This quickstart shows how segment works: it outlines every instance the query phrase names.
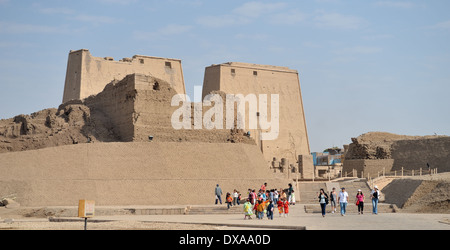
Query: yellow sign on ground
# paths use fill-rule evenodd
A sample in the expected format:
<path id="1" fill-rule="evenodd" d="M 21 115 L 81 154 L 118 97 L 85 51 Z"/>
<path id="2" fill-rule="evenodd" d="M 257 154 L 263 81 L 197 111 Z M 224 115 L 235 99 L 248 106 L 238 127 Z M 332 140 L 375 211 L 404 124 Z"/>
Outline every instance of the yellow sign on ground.
<path id="1" fill-rule="evenodd" d="M 78 215 L 78 217 L 83 218 L 90 218 L 94 217 L 95 211 L 95 201 L 85 200 L 79 200 Z"/>

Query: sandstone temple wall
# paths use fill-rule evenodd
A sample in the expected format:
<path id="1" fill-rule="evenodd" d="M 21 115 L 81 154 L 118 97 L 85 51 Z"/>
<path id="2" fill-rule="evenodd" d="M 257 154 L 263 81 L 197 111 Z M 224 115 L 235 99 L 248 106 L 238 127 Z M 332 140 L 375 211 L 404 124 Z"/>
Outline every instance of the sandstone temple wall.
<path id="1" fill-rule="evenodd" d="M 121 80 L 126 76 L 130 74 L 137 73 L 148 75 L 167 81 L 178 94 L 185 94 L 185 86 L 183 73 L 182 69 L 181 60 L 175 59 L 155 57 L 136 55 L 131 58 L 127 58 L 117 61 L 109 57 L 96 57 L 92 56 L 88 49 L 80 49 L 82 50 L 72 51 L 69 54 L 63 99 L 63 103 L 72 100 L 81 100 L 102 91 L 105 86 L 112 81 L 117 80 Z"/>
<path id="2" fill-rule="evenodd" d="M 95 200 L 98 206 L 130 205 L 169 205 L 213 204 L 215 198 L 214 191 L 216 184 L 220 185 L 224 193 L 238 189 L 245 196 L 248 188 L 257 189 L 266 181 L 269 188 L 287 187 L 288 180 L 275 178 L 265 164 L 260 151 L 255 145 L 239 144 L 183 142 L 115 143 L 93 143 L 62 146 L 29 151 L 0 154 L 0 170 L 2 174 L 0 181 L 0 197 L 15 194 L 17 202 L 24 206 L 76 206 L 80 199 Z"/>
<path id="3" fill-rule="evenodd" d="M 232 62 L 206 67 L 203 88 L 203 97 L 207 95 L 212 91 L 219 90 L 229 94 L 242 94 L 245 96 L 249 94 L 268 94 L 268 111 L 270 120 L 270 94 L 278 94 L 280 103 L 279 114 L 279 128 L 280 132 L 277 139 L 264 141 L 259 140 L 259 133 L 271 131 L 270 130 L 250 129 L 252 136 L 260 147 L 267 162 L 270 163 L 274 157 L 280 159 L 285 158 L 294 163 L 298 161 L 298 155 L 310 155 L 310 150 L 304 110 L 298 72 L 284 67 Z M 257 116 L 257 114 L 249 114 L 248 107 L 246 109 L 246 125 L 248 126 L 248 120 L 249 116 Z"/>

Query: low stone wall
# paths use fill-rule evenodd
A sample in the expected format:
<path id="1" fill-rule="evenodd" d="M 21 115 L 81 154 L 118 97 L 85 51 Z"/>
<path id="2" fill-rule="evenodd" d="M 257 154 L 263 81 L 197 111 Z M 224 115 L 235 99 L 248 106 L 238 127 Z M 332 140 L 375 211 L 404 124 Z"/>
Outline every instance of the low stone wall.
<path id="1" fill-rule="evenodd" d="M 362 177 L 361 175 L 361 171 L 363 171 L 364 177 L 367 178 L 368 174 L 372 177 L 377 177 L 379 172 L 383 171 L 383 169 L 387 172 L 391 171 L 393 167 L 394 163 L 394 159 L 367 160 L 369 159 L 359 159 L 355 160 L 345 160 L 343 166 L 343 172 L 347 172 L 349 173 L 356 169 L 358 176 L 358 177 Z"/>

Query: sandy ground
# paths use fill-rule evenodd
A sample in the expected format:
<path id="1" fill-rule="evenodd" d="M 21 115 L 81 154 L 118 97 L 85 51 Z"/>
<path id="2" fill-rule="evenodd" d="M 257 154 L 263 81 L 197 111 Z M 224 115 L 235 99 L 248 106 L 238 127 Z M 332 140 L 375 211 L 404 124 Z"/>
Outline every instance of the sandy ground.
<path id="1" fill-rule="evenodd" d="M 319 213 L 306 213 L 303 205 L 298 204 L 295 206 L 291 206 L 289 217 L 280 217 L 276 213 L 273 220 L 260 220 L 254 219 L 245 221 L 242 214 L 189 215 L 132 215 L 96 216 L 93 220 L 101 221 L 97 223 L 88 220 L 87 230 L 210 230 L 265 230 L 288 229 L 297 230 L 301 229 L 312 230 L 450 230 L 450 214 L 399 213 L 381 213 L 374 215 L 368 212 L 361 216 L 356 213 L 348 213 L 343 217 L 339 213 L 327 214 L 325 218 Z M 84 230 L 84 221 L 80 220 L 75 222 L 51 222 L 46 218 L 22 218 L 16 219 L 0 219 L 0 230 Z M 61 218 L 61 220 L 72 220 L 78 218 Z"/>
<path id="2" fill-rule="evenodd" d="M 89 230 L 219 230 L 228 228 L 223 226 L 215 226 L 192 224 L 179 224 L 175 223 L 153 222 L 127 221 L 118 221 L 94 223 L 88 221 L 87 228 Z M 84 222 L 50 222 L 47 220 L 31 220 L 25 221 L 19 220 L 21 221 L 5 222 L 0 222 L 0 230 L 84 230 Z"/>

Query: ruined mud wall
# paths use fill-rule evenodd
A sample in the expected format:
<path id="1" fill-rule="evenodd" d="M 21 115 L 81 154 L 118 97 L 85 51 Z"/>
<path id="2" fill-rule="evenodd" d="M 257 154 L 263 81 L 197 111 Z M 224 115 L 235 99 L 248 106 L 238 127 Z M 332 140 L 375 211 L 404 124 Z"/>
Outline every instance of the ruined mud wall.
<path id="1" fill-rule="evenodd" d="M 194 104 L 190 105 L 191 113 L 191 129 L 186 129 L 176 130 L 172 125 L 172 114 L 181 106 L 171 106 L 172 98 L 178 93 L 167 82 L 150 76 L 139 74 L 133 74 L 128 76 L 121 81 L 108 84 L 104 91 L 97 95 L 86 99 L 85 104 L 92 108 L 108 115 L 114 125 L 116 134 L 124 141 L 149 142 L 149 136 L 153 136 L 153 141 L 160 142 L 176 142 L 191 141 L 217 143 L 238 142 L 254 144 L 254 141 L 244 136 L 244 131 L 224 129 L 194 129 Z M 212 107 L 205 107 L 201 110 L 203 115 Z M 225 114 L 223 114 L 224 120 L 224 124 L 226 123 Z"/>
<path id="2" fill-rule="evenodd" d="M 0 153 L 30 150 L 74 144 L 85 143 L 89 140 L 106 142 L 117 141 L 118 139 L 112 130 L 114 130 L 109 118 L 100 112 L 91 111 L 90 108 L 84 105 L 80 102 L 73 102 L 62 105 L 57 109 L 53 108 L 47 109 L 28 115 L 19 115 L 13 118 L 9 119 L 0 120 Z"/>
<path id="3" fill-rule="evenodd" d="M 438 172 L 450 172 L 450 137 L 446 136 L 412 136 L 398 135 L 381 132 L 371 132 L 360 136 L 357 138 L 353 138 L 345 157 L 344 166 L 344 171 L 350 171 L 354 168 L 359 170 L 363 169 L 370 170 L 366 167 L 371 165 L 370 172 L 374 174 L 384 169 L 387 171 L 400 171 L 402 167 L 406 170 L 418 170 L 421 168 L 427 172 L 427 163 L 429 163 L 431 168 L 438 168 Z"/>
<path id="4" fill-rule="evenodd" d="M 450 172 L 450 137 L 439 137 L 437 138 L 427 138 L 416 140 L 400 140 L 393 143 L 391 148 L 392 152 L 392 157 L 394 160 L 393 170 L 399 170 L 403 167 L 406 169 L 416 169 L 423 168 L 425 172 L 427 168 L 427 162 L 431 168 L 438 168 L 438 172 Z"/>
<path id="5" fill-rule="evenodd" d="M 113 124 L 114 130 L 120 141 L 132 141 L 134 136 L 133 127 L 134 100 L 136 97 L 135 82 L 134 75 L 129 75 L 120 81 L 108 84 L 103 91 L 96 95 L 88 98 L 84 100 L 84 104 L 92 109 L 107 115 Z"/>
<path id="6" fill-rule="evenodd" d="M 119 81 L 109 83 L 102 92 L 83 101 L 70 101 L 62 105 L 57 109 L 48 109 L 28 115 L 20 115 L 10 119 L 0 121 L 0 152 L 11 152 L 90 142 L 149 142 L 149 136 L 153 136 L 154 141 L 161 142 L 183 142 L 188 141 L 218 143 L 239 143 L 256 144 L 253 140 L 245 136 L 245 131 L 224 129 L 220 130 L 203 130 L 189 129 L 175 130 L 172 126 L 171 120 L 173 112 L 180 107 L 171 105 L 172 97 L 178 93 L 167 82 L 153 77 L 139 74 L 132 74 Z M 194 105 L 191 104 L 191 124 L 194 125 Z M 210 109 L 204 108 L 203 114 Z"/>

